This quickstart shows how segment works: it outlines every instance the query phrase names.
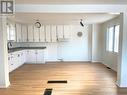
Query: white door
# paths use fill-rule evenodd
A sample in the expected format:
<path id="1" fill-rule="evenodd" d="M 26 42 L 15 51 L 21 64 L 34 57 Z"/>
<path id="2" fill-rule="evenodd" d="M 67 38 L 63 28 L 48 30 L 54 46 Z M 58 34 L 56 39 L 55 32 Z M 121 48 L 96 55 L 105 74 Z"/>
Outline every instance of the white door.
<path id="1" fill-rule="evenodd" d="M 50 25 L 46 25 L 45 27 L 46 37 L 46 42 L 51 42 L 51 36 L 50 29 Z"/>
<path id="2" fill-rule="evenodd" d="M 26 56 L 27 55 L 26 63 L 35 64 L 36 64 L 36 54 L 35 50 L 27 50 Z"/>
<path id="3" fill-rule="evenodd" d="M 53 25 L 51 27 L 51 41 L 53 42 L 57 42 L 57 38 L 56 31 L 56 27 L 57 26 Z"/>
<path id="4" fill-rule="evenodd" d="M 39 39 L 40 35 L 39 37 L 40 33 L 40 28 L 36 28 L 34 25 L 34 42 L 39 42 L 40 38 Z"/>
<path id="5" fill-rule="evenodd" d="M 27 42 L 27 25 L 22 25 L 22 42 Z"/>
<path id="6" fill-rule="evenodd" d="M 64 37 L 63 32 L 63 27 L 64 29 L 63 25 L 57 25 L 57 33 L 58 39 L 60 39 Z"/>
<path id="7" fill-rule="evenodd" d="M 37 50 L 36 53 L 36 63 L 40 64 L 45 63 L 44 56 L 44 50 Z"/>
<path id="8" fill-rule="evenodd" d="M 34 35 L 33 30 L 33 25 L 28 25 L 28 42 L 33 42 L 33 36 L 34 38 L 33 33 Z"/>
<path id="9" fill-rule="evenodd" d="M 18 24 L 17 22 L 16 27 L 16 41 L 18 42 L 22 42 L 21 38 L 22 40 L 22 38 L 21 34 L 22 36 L 21 29 L 21 24 Z"/>
<path id="10" fill-rule="evenodd" d="M 46 37 L 45 36 L 45 28 L 43 24 L 40 29 L 40 42 L 45 42 Z"/>

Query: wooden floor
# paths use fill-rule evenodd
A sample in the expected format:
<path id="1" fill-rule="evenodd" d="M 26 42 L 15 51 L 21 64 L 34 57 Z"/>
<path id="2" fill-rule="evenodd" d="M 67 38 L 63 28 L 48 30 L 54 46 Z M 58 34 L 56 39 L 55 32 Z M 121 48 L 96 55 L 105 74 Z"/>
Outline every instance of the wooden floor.
<path id="1" fill-rule="evenodd" d="M 115 85 L 116 79 L 116 74 L 115 72 L 111 70 L 106 68 L 104 65 L 97 63 L 69 63 L 71 64 L 65 63 L 55 63 L 53 64 L 32 65 L 24 65 L 11 73 L 10 74 L 10 79 L 11 85 L 9 88 L 5 89 L 0 89 L 0 95 L 43 95 L 45 89 L 48 88 L 52 88 L 53 90 L 52 95 L 127 95 L 127 94 L 123 94 L 119 92 L 117 86 Z M 66 80 L 69 82 L 66 84 L 47 84 L 48 79 L 49 80 Z"/>

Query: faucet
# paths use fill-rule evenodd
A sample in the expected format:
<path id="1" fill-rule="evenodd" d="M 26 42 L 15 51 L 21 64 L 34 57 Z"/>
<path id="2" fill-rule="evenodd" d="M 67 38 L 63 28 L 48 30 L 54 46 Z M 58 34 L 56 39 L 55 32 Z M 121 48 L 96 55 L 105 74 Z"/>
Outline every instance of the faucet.
<path id="1" fill-rule="evenodd" d="M 11 46 L 12 48 L 12 43 L 10 42 L 7 43 L 8 50 L 9 50 Z"/>

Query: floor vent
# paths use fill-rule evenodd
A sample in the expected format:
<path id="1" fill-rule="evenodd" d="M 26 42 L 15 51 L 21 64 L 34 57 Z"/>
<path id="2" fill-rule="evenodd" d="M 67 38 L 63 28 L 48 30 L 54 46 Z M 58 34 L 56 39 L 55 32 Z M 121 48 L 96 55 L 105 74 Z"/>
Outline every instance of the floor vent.
<path id="1" fill-rule="evenodd" d="M 67 80 L 51 80 L 46 83 L 67 83 Z"/>
<path id="2" fill-rule="evenodd" d="M 52 89 L 45 89 L 44 94 L 42 95 L 51 95 L 52 93 Z"/>

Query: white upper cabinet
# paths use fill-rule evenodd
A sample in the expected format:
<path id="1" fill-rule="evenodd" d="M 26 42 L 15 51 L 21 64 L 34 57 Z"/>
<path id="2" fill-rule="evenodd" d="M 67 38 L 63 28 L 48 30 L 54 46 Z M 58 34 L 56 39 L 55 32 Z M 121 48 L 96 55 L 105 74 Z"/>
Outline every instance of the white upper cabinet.
<path id="1" fill-rule="evenodd" d="M 64 37 L 63 33 L 65 32 L 63 31 L 64 29 L 63 25 L 57 25 L 57 33 L 58 39 L 60 39 Z"/>
<path id="2" fill-rule="evenodd" d="M 66 37 L 67 39 L 71 37 L 71 26 L 69 25 L 64 25 L 64 34 L 63 34 L 65 39 Z"/>
<path id="3" fill-rule="evenodd" d="M 27 37 L 27 25 L 23 25 L 22 23 L 22 30 L 21 28 L 22 32 L 22 42 L 27 42 L 28 38 Z"/>
<path id="4" fill-rule="evenodd" d="M 21 24 L 18 24 L 17 22 L 16 27 L 16 41 L 18 42 L 22 42 L 22 33 L 21 28 Z"/>
<path id="5" fill-rule="evenodd" d="M 17 23 L 16 25 L 7 25 L 8 39 L 8 40 L 12 40 L 15 41 L 15 38 L 17 42 L 52 42 L 63 41 L 67 41 L 69 40 L 66 40 L 71 38 L 71 25 L 43 25 L 39 28 L 38 28 L 31 24 L 27 25 L 25 24 L 21 24 Z M 15 32 L 16 29 L 16 34 Z"/>
<path id="6" fill-rule="evenodd" d="M 28 42 L 33 42 L 34 36 L 34 34 L 33 27 L 34 29 L 33 25 L 28 25 Z"/>
<path id="7" fill-rule="evenodd" d="M 50 25 L 46 25 L 45 27 L 46 37 L 46 42 L 51 42 L 51 32 Z"/>
<path id="8" fill-rule="evenodd" d="M 39 42 L 40 40 L 40 35 L 39 37 L 40 33 L 40 28 L 36 28 L 34 25 L 34 42 Z"/>
<path id="9" fill-rule="evenodd" d="M 53 42 L 57 42 L 57 36 L 56 33 L 57 35 L 56 30 L 57 32 L 56 28 L 57 30 L 56 25 L 52 25 L 51 28 L 51 41 Z"/>
<path id="10" fill-rule="evenodd" d="M 45 36 L 45 28 L 43 24 L 40 29 L 40 42 L 45 42 L 46 37 Z"/>

